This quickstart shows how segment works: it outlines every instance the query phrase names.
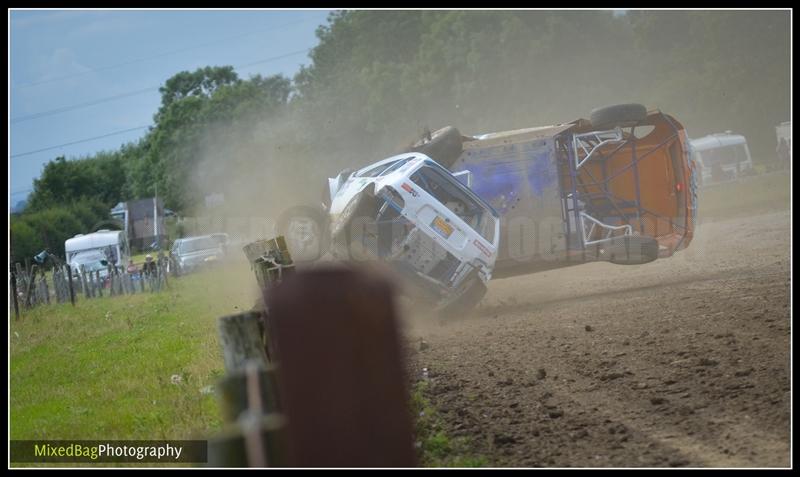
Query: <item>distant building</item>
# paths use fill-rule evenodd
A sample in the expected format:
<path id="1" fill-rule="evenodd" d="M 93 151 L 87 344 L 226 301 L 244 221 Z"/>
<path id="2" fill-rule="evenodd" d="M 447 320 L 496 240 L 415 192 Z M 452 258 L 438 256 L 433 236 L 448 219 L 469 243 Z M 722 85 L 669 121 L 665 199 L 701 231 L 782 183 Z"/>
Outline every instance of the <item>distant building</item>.
<path id="1" fill-rule="evenodd" d="M 148 198 L 118 203 L 111 211 L 111 217 L 121 221 L 128 238 L 131 249 L 143 250 L 147 249 L 156 242 L 162 246 L 166 243 L 167 236 L 164 222 L 165 210 L 162 199 Z M 157 216 L 157 222 L 153 219 Z"/>

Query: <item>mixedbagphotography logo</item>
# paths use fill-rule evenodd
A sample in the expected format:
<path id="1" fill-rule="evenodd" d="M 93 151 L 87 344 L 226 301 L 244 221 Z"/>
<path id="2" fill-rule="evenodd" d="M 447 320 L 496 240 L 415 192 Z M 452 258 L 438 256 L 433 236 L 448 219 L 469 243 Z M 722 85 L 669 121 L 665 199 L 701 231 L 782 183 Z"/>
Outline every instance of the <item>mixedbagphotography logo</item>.
<path id="1" fill-rule="evenodd" d="M 207 463 L 207 440 L 170 441 L 57 441 L 11 440 L 10 462 L 25 463 L 77 463 L 81 462 L 142 463 L 163 463 L 170 462 L 193 463 Z"/>

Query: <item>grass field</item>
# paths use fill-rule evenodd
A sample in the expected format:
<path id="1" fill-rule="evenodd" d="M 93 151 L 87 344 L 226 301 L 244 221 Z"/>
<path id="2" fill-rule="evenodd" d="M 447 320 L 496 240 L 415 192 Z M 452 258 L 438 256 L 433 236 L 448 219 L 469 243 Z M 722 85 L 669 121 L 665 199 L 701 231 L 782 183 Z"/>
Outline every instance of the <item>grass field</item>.
<path id="1" fill-rule="evenodd" d="M 80 296 L 75 308 L 68 304 L 41 306 L 25 312 L 19 321 L 12 320 L 10 329 L 11 375 L 11 439 L 168 439 L 204 438 L 219 426 L 218 404 L 213 393 L 205 394 L 200 390 L 214 384 L 223 371 L 221 353 L 217 339 L 216 318 L 252 307 L 255 280 L 249 270 L 245 268 L 220 268 L 216 272 L 186 276 L 170 282 L 170 290 L 154 294 L 150 293 L 84 300 Z M 173 375 L 181 376 L 178 384 L 173 383 Z"/>

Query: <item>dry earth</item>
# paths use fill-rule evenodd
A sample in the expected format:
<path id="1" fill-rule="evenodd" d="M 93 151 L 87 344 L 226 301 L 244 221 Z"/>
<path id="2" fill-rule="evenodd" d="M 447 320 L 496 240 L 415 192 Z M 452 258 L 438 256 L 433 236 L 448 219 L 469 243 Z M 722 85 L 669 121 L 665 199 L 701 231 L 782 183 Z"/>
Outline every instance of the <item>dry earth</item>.
<path id="1" fill-rule="evenodd" d="M 486 456 L 492 466 L 559 467 L 787 467 L 790 463 L 790 212 L 784 209 L 752 216 L 701 220 L 692 246 L 670 258 L 635 267 L 596 263 L 492 281 L 486 298 L 473 315 L 444 323 L 416 313 L 407 323 L 410 373 L 414 381 L 429 379 L 426 394 L 442 416 L 448 435 L 469 437 L 473 452 Z M 428 368 L 428 378 L 423 378 L 422 368 Z"/>

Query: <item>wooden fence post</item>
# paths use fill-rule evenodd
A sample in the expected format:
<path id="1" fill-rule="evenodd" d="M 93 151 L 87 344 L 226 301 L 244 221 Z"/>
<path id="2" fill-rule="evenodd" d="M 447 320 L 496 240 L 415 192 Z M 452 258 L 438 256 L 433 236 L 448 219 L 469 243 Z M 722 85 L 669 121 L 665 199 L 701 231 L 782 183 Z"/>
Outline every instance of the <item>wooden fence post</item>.
<path id="1" fill-rule="evenodd" d="M 222 418 L 226 422 L 234 422 L 248 409 L 253 410 L 256 404 L 260 413 L 274 413 L 280 411 L 280 399 L 277 389 L 277 366 L 271 363 L 265 367 L 259 359 L 245 361 L 245 367 L 228 373 L 218 383 L 218 393 L 221 403 Z"/>
<path id="2" fill-rule="evenodd" d="M 125 270 L 121 267 L 117 271 L 117 275 L 118 291 L 120 295 L 128 294 L 124 285 L 124 280 Z"/>
<path id="3" fill-rule="evenodd" d="M 37 270 L 37 266 L 35 263 L 31 268 L 31 273 L 28 277 L 27 282 L 27 290 L 25 300 L 25 309 L 29 308 L 31 305 L 31 297 L 33 293 L 35 284 L 35 275 Z"/>
<path id="4" fill-rule="evenodd" d="M 44 296 L 44 300 L 46 304 L 50 305 L 50 298 L 49 289 L 47 284 L 46 275 L 43 270 L 42 275 L 40 282 L 42 285 L 43 292 Z"/>
<path id="5" fill-rule="evenodd" d="M 60 299 L 59 292 L 60 292 L 58 284 L 57 271 L 57 266 L 54 266 L 51 275 L 52 282 L 53 288 L 53 295 L 56 303 L 60 303 Z"/>
<path id="6" fill-rule="evenodd" d="M 93 274 L 89 271 L 90 272 L 84 272 L 86 273 L 87 281 L 87 287 L 89 291 L 89 295 L 91 298 L 95 298 L 96 294 L 96 288 L 95 283 L 93 278 Z"/>
<path id="7" fill-rule="evenodd" d="M 61 276 L 60 271 L 61 270 L 59 266 L 54 266 L 52 273 L 52 279 L 53 283 L 54 295 L 56 303 L 62 303 L 63 299 L 63 288 L 62 283 L 60 280 Z"/>
<path id="8" fill-rule="evenodd" d="M 96 288 L 98 292 L 98 296 L 103 298 L 103 283 L 101 280 L 100 274 L 100 270 L 96 270 L 95 272 L 96 282 Z"/>
<path id="9" fill-rule="evenodd" d="M 70 266 L 66 264 L 67 277 L 68 275 L 69 289 L 70 299 L 73 306 L 75 306 L 75 302 L 73 284 L 72 271 Z"/>
<path id="10" fill-rule="evenodd" d="M 20 315 L 19 314 L 18 298 L 17 283 L 16 275 L 13 271 L 11 274 L 11 282 L 13 299 L 13 305 L 16 319 L 19 320 Z"/>
<path id="11" fill-rule="evenodd" d="M 114 276 L 112 272 L 112 267 L 110 264 L 107 268 L 107 277 L 109 284 L 109 296 L 114 297 L 112 296 L 116 296 L 116 291 L 114 287 Z"/>
<path id="12" fill-rule="evenodd" d="M 208 464 L 213 467 L 286 467 L 286 421 L 284 417 L 278 414 L 265 414 L 245 413 L 237 422 L 226 425 L 220 434 L 208 440 Z"/>
<path id="13" fill-rule="evenodd" d="M 253 311 L 221 317 L 218 321 L 218 328 L 223 354 L 224 363 L 226 372 L 232 372 L 243 369 L 245 363 L 251 359 L 258 361 L 266 368 L 267 360 L 263 341 L 261 340 L 260 313 Z"/>
<path id="14" fill-rule="evenodd" d="M 412 424 L 408 401 L 408 392 L 392 289 L 387 280 L 371 273 L 345 268 L 329 268 L 294 273 L 269 290 L 267 304 L 269 328 L 273 334 L 279 365 L 278 382 L 282 405 L 287 419 L 287 464 L 293 467 L 411 467 L 416 465 Z"/>
<path id="15" fill-rule="evenodd" d="M 85 269 L 85 265 L 80 265 L 81 276 L 82 280 L 83 293 L 86 298 L 94 298 L 93 284 L 91 281 L 91 273 L 87 273 Z"/>

